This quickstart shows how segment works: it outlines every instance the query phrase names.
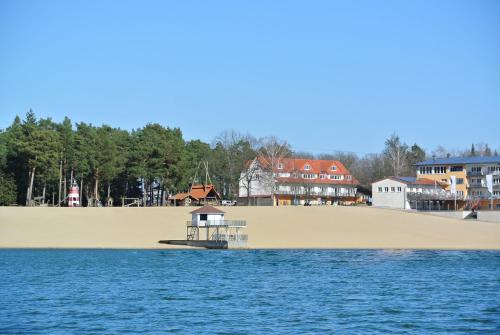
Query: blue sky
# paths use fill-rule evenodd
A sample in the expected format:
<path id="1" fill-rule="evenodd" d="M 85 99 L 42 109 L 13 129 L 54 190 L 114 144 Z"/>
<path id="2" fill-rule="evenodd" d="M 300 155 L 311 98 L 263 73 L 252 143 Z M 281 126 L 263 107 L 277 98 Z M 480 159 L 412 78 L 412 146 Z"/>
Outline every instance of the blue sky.
<path id="1" fill-rule="evenodd" d="M 274 135 L 288 141 L 297 149 L 316 153 L 344 150 L 362 154 L 381 151 L 385 138 L 395 131 L 408 143 L 417 142 L 427 149 L 442 145 L 449 148 L 463 148 L 474 142 L 487 142 L 496 148 L 500 147 L 500 2 L 495 0 L 453 1 L 87 1 L 5 1 L 0 1 L 0 128 L 6 128 L 16 115 L 23 115 L 31 106 L 37 115 L 60 120 L 66 115 L 76 122 L 103 123 L 127 129 L 137 128 L 151 122 L 181 128 L 186 139 L 199 138 L 207 142 L 226 128 L 259 136 Z"/>

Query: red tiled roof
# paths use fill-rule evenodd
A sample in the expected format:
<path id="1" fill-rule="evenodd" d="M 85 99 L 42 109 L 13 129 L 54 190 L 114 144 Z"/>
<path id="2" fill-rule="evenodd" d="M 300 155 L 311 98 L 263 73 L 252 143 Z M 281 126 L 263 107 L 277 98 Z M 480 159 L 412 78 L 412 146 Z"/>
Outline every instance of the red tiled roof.
<path id="1" fill-rule="evenodd" d="M 215 193 L 217 198 L 220 198 L 220 196 L 216 191 L 214 186 L 210 184 L 206 185 L 193 185 L 191 189 L 190 195 L 198 199 L 203 199 L 207 197 L 209 193 L 213 190 Z"/>
<path id="2" fill-rule="evenodd" d="M 219 199 L 220 199 L 220 196 L 215 189 L 214 185 L 208 184 L 210 185 L 193 185 L 191 189 L 191 192 L 187 193 L 188 192 L 182 192 L 177 194 L 172 197 L 172 199 L 177 200 L 183 200 L 187 197 L 189 196 L 196 200 L 205 199 L 209 194 L 212 190 L 215 194 L 215 197 Z"/>
<path id="3" fill-rule="evenodd" d="M 442 186 L 447 184 L 445 183 L 440 181 L 424 178 L 406 177 L 390 176 L 383 179 L 379 180 L 373 183 L 387 179 L 391 179 L 409 185 L 435 185 Z"/>
<path id="4" fill-rule="evenodd" d="M 342 175 L 346 174 L 350 174 L 349 172 L 341 162 L 337 160 L 320 160 L 308 159 L 286 158 L 282 158 L 277 161 L 275 168 L 276 172 L 287 172 L 298 171 L 312 173 L 317 173 L 324 172 L 330 174 Z M 271 163 L 263 157 L 259 157 L 259 162 L 263 167 L 267 166 Z M 282 169 L 278 169 L 278 163 L 284 164 Z M 308 165 L 312 168 L 309 170 L 305 170 L 304 167 Z M 336 170 L 331 170 L 332 166 L 334 166 Z"/>
<path id="5" fill-rule="evenodd" d="M 204 206 L 189 213 L 194 214 L 222 214 L 226 213 L 210 205 L 204 205 Z"/>
<path id="6" fill-rule="evenodd" d="M 440 181 L 433 180 L 424 178 L 420 178 L 418 179 L 417 179 L 413 182 L 410 184 L 419 185 L 437 185 L 441 186 L 442 182 Z"/>
<path id="7" fill-rule="evenodd" d="M 275 164 L 274 173 L 291 173 L 295 172 L 298 173 L 317 174 L 319 178 L 313 179 L 307 179 L 288 177 L 278 177 L 279 182 L 303 183 L 326 184 L 339 184 L 354 185 L 359 184 L 358 180 L 351 176 L 351 180 L 345 179 L 345 176 L 350 175 L 350 173 L 340 161 L 336 160 L 321 160 L 307 159 L 287 158 L 283 158 L 278 160 Z M 319 174 L 332 175 L 343 175 L 344 179 L 340 180 L 330 179 L 327 177 L 324 179 L 320 179 Z M 272 164 L 268 160 L 262 157 L 258 157 L 259 164 L 265 168 Z M 308 171 L 305 168 L 307 164 L 310 168 Z M 331 170 L 333 166 L 335 169 Z"/>

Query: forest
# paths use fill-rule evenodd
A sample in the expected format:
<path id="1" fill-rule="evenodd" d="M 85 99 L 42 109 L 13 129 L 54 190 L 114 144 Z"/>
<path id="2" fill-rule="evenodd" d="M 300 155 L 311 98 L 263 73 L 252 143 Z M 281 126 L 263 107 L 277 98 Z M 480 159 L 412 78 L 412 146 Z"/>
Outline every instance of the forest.
<path id="1" fill-rule="evenodd" d="M 200 162 L 208 162 L 211 181 L 224 199 L 237 199 L 239 179 L 246 163 L 259 155 L 267 155 L 271 147 L 281 147 L 281 156 L 340 160 L 360 182 L 362 186 L 369 187 L 371 182 L 389 175 L 415 175 L 413 164 L 431 155 L 439 157 L 454 155 L 498 155 L 485 144 L 473 144 L 470 149 L 461 151 L 448 151 L 441 147 L 428 154 L 417 144 L 407 145 L 395 133 L 389 136 L 381 153 L 368 154 L 361 156 L 348 152 L 337 152 L 314 155 L 306 152 L 297 152 L 285 141 L 272 137 L 258 138 L 231 130 L 221 132 L 210 144 L 199 140 L 184 140 L 181 130 L 152 123 L 130 131 L 105 125 L 97 126 L 85 122 L 74 123 L 67 117 L 61 122 L 56 122 L 49 118 L 38 118 L 31 109 L 23 119 L 16 117 L 10 126 L 0 131 L 0 205 L 32 205 L 39 203 L 54 205 L 63 205 L 66 192 L 72 181 L 80 187 L 84 206 L 102 204 L 109 199 L 113 199 L 114 205 L 120 205 L 122 197 L 145 198 L 146 193 L 156 191 L 165 199 L 171 194 L 189 189 L 190 183 L 203 182 L 204 172 L 199 171 Z M 156 201 L 144 201 L 143 206 L 164 205 L 157 197 Z"/>

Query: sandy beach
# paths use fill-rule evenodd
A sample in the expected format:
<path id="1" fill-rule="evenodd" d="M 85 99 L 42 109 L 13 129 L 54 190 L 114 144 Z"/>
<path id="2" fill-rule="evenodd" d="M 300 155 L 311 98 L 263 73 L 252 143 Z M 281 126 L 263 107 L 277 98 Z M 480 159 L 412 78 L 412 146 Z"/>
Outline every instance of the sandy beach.
<path id="1" fill-rule="evenodd" d="M 385 209 L 352 207 L 223 207 L 227 219 L 242 219 L 247 221 L 248 227 L 245 232 L 249 235 L 248 248 L 346 248 L 459 249 L 500 249 L 500 224 L 488 222 L 459 220 Z M 50 208 L 1 207 L 0 212 L 0 248 L 171 248 L 171 246 L 157 244 L 159 239 L 185 239 L 185 221 L 190 219 L 189 213 L 193 208 Z"/>

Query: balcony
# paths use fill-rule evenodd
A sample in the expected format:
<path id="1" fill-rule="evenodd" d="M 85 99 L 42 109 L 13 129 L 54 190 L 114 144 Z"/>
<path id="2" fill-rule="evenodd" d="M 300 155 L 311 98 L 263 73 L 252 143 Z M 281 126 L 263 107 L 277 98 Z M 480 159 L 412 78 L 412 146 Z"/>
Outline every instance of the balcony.
<path id="1" fill-rule="evenodd" d="M 317 192 L 313 191 L 298 190 L 294 191 L 282 190 L 278 190 L 274 193 L 276 194 L 283 195 L 302 196 L 306 196 L 339 197 L 354 197 L 356 193 L 354 192 L 332 192 L 324 191 L 326 192 L 321 191 Z"/>
<path id="2" fill-rule="evenodd" d="M 477 171 L 467 170 L 467 176 L 482 176 L 486 175 L 491 174 L 495 176 L 496 176 L 500 175 L 500 171 L 489 171 L 486 169 L 482 169 L 481 171 Z"/>

